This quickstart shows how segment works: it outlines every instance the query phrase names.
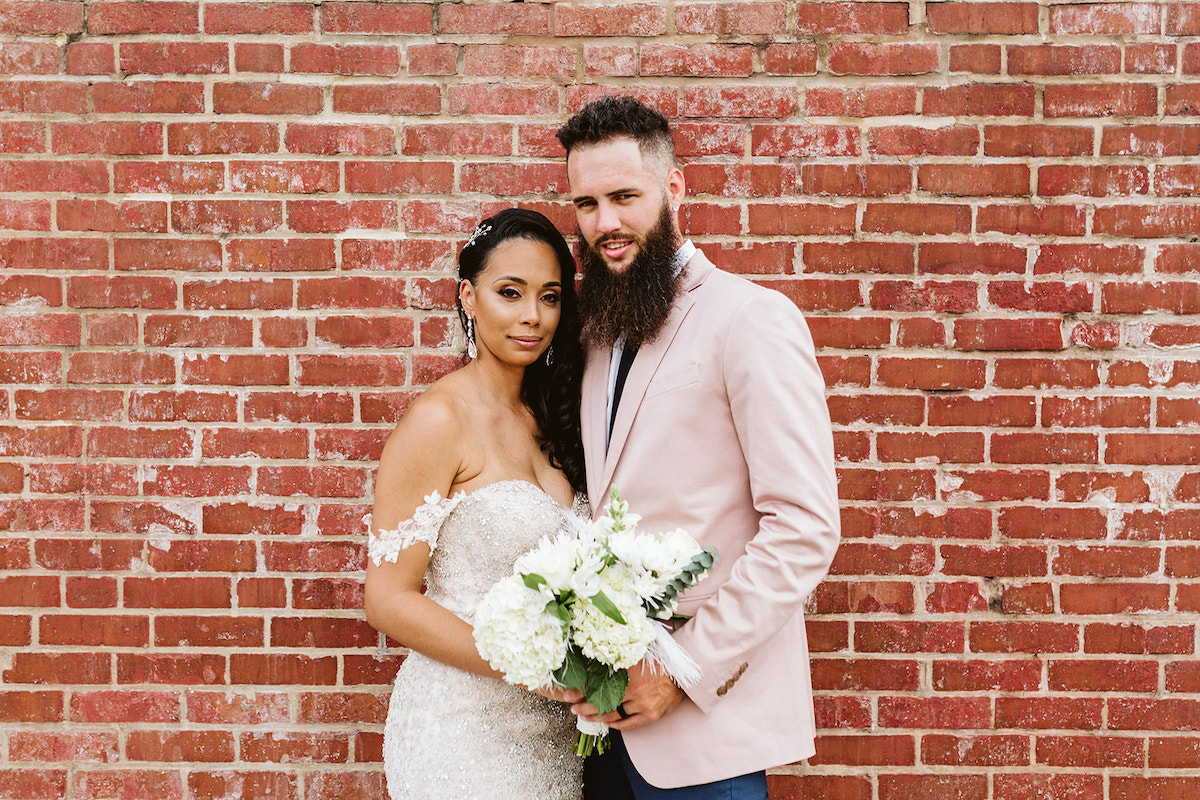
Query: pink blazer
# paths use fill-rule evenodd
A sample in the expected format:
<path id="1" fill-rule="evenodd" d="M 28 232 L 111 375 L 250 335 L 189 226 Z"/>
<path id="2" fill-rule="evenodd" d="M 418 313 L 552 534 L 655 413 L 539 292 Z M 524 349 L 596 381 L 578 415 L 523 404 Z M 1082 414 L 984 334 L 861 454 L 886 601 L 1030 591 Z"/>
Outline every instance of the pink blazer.
<path id="1" fill-rule="evenodd" d="M 611 350 L 590 348 L 585 370 L 581 411 L 589 493 L 597 513 L 605 507 L 609 485 L 615 484 L 641 519 L 640 529 L 651 532 L 681 527 L 719 550 L 720 566 L 681 600 L 680 612 L 694 617 L 674 635 L 701 666 L 704 675 L 680 706 L 659 721 L 624 734 L 626 745 L 640 774 L 651 784 L 665 789 L 710 782 L 811 757 L 815 730 L 803 603 L 827 571 L 838 545 L 839 522 L 831 427 L 811 337 L 798 309 L 782 295 L 716 269 L 700 252 L 688 263 L 684 287 L 664 330 L 655 341 L 642 346 L 628 376 L 607 452 L 605 448 L 605 411 Z"/>

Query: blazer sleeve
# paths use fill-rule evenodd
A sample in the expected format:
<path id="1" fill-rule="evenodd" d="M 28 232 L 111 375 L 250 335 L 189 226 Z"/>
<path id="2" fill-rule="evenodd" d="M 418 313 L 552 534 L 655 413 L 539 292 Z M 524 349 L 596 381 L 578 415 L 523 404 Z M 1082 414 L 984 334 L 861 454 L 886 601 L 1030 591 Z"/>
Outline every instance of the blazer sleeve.
<path id="1" fill-rule="evenodd" d="M 750 495 L 760 520 L 756 531 L 749 531 L 745 552 L 732 566 L 729 578 L 697 609 L 692 619 L 675 633 L 675 638 L 700 664 L 704 677 L 685 691 L 702 711 L 710 710 L 754 661 L 756 650 L 801 612 L 804 602 L 829 569 L 839 541 L 840 527 L 831 425 L 812 339 L 801 313 L 786 297 L 773 292 L 752 292 L 733 315 L 723 354 L 723 375 L 733 423 L 750 478 Z"/>

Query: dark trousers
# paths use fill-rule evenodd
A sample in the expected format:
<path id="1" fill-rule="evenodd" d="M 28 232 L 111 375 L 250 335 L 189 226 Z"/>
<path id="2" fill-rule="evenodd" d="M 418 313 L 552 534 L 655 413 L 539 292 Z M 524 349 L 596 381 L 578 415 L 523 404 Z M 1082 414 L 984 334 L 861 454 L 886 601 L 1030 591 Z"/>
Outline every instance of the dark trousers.
<path id="1" fill-rule="evenodd" d="M 765 772 L 758 772 L 716 782 L 673 789 L 661 789 L 650 785 L 642 778 L 632 764 L 619 733 L 612 730 L 609 735 L 611 747 L 604 755 L 588 757 L 584 762 L 583 800 L 768 800 Z"/>

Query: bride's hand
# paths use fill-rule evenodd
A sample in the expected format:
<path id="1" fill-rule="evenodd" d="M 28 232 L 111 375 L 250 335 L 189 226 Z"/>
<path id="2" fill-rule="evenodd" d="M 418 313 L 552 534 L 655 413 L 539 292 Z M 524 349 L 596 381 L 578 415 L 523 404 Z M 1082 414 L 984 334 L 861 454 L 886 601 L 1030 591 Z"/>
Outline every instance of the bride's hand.
<path id="1" fill-rule="evenodd" d="M 565 703 L 576 703 L 583 699 L 583 693 L 578 691 L 552 685 L 536 689 L 530 689 L 531 692 L 552 700 Z"/>

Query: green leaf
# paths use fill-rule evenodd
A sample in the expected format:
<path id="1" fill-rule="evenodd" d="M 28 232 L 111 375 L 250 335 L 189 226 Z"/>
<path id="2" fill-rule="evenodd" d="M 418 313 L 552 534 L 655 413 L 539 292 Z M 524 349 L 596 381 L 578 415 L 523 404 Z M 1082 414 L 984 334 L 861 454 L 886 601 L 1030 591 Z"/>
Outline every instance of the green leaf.
<path id="1" fill-rule="evenodd" d="M 602 591 L 599 591 L 590 598 L 591 602 L 603 613 L 608 617 L 619 624 L 623 625 L 627 623 L 616 606 Z"/>
<path id="2" fill-rule="evenodd" d="M 533 573 L 522 575 L 525 586 L 526 585 L 529 589 L 536 591 L 543 585 L 547 583 L 546 579 L 539 575 Z"/>
<path id="3" fill-rule="evenodd" d="M 553 674 L 556 681 L 567 688 L 582 692 L 587 688 L 588 678 L 586 663 L 582 656 L 575 649 L 570 649 L 562 666 L 557 670 Z"/>
<path id="4" fill-rule="evenodd" d="M 600 714 L 608 713 L 616 709 L 624 698 L 628 683 L 628 672 L 623 669 L 611 672 L 605 668 L 605 675 L 598 681 L 589 681 L 588 690 L 586 696 L 587 701 L 597 708 Z"/>
<path id="5" fill-rule="evenodd" d="M 564 637 L 568 635 L 571 622 L 571 615 L 566 605 L 552 600 L 547 605 L 545 610 L 553 615 L 559 620 L 562 625 Z"/>

